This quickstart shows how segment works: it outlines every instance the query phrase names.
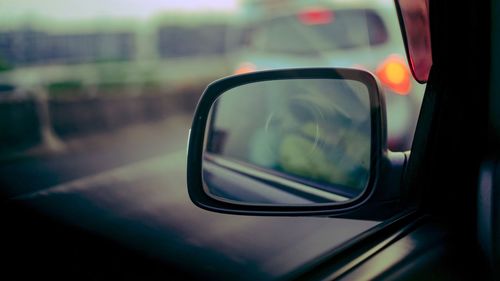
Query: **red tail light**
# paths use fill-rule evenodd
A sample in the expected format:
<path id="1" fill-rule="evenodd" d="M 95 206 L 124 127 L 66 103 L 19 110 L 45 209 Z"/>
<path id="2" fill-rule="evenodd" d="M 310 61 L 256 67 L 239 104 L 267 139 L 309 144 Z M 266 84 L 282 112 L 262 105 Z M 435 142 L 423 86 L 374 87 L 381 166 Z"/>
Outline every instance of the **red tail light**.
<path id="1" fill-rule="evenodd" d="M 400 57 L 396 55 L 390 55 L 376 70 L 376 74 L 382 83 L 395 93 L 401 95 L 408 95 L 411 89 L 410 71 L 404 60 Z"/>
<path id="2" fill-rule="evenodd" d="M 233 74 L 243 74 L 253 72 L 257 70 L 255 65 L 251 63 L 247 62 L 243 62 L 245 63 L 240 64 L 238 68 L 235 70 Z"/>
<path id="3" fill-rule="evenodd" d="M 300 12 L 297 16 L 302 23 L 308 25 L 316 25 L 327 24 L 333 22 L 334 15 L 332 11 L 320 8 L 310 8 Z"/>

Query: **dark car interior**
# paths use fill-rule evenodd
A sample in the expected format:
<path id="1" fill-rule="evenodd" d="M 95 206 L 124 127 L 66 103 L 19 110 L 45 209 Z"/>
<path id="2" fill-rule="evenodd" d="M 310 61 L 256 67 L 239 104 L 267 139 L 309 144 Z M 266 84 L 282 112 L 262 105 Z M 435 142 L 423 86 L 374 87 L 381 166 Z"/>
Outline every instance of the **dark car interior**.
<path id="1" fill-rule="evenodd" d="M 262 280 L 266 279 L 329 280 L 486 280 L 498 278 L 498 199 L 498 184 L 499 130 L 490 117 L 500 110 L 497 81 L 494 75 L 499 73 L 498 38 L 499 20 L 492 15 L 499 15 L 500 5 L 492 1 L 470 1 L 464 4 L 449 0 L 439 1 L 429 0 L 433 63 L 405 176 L 398 212 L 385 221 L 311 260 L 303 260 L 279 276 L 271 276 L 255 263 L 242 261 L 221 251 L 205 249 L 195 243 L 189 244 L 181 236 L 173 236 L 166 231 L 165 217 L 174 216 L 175 210 L 162 208 L 162 200 L 168 200 L 169 195 L 158 185 L 139 186 L 132 180 L 117 186 L 97 179 L 93 182 L 61 186 L 18 197 L 3 200 L 1 208 L 2 224 L 1 236 L 2 274 L 4 280 L 44 279 L 55 280 L 101 280 L 118 279 L 151 280 L 218 280 L 225 279 Z M 490 176 L 489 185 L 483 188 L 487 199 L 478 201 L 479 184 L 484 173 Z M 184 175 L 164 176 L 165 181 L 186 185 Z M 217 219 L 224 220 L 231 215 L 220 215 Z M 182 214 L 177 212 L 177 219 L 182 221 Z M 266 230 L 255 228 L 255 234 Z"/>

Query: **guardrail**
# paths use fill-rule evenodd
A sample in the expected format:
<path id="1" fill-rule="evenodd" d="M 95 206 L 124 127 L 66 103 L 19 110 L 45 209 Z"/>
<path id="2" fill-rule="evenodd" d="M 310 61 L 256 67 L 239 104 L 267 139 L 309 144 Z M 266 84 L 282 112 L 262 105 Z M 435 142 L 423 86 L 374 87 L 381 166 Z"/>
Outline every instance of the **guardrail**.
<path id="1" fill-rule="evenodd" d="M 62 150 L 64 146 L 62 139 L 75 136 L 109 131 L 134 123 L 155 121 L 180 112 L 192 111 L 200 94 L 209 82 L 229 73 L 226 63 L 223 58 L 210 57 L 154 62 L 105 63 L 99 64 L 37 67 L 23 68 L 0 74 L 0 84 L 11 85 L 12 91 L 0 92 L 0 152 L 11 149 L 16 149 L 39 145 L 51 150 Z"/>

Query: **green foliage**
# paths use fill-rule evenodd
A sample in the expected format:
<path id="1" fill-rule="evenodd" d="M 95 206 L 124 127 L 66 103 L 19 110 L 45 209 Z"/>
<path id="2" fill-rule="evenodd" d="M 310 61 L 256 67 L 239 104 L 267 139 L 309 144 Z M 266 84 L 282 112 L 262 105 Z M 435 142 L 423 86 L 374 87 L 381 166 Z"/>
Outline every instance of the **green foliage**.
<path id="1" fill-rule="evenodd" d="M 0 58 L 0 72 L 5 71 L 7 71 L 13 69 L 13 67 L 6 62 L 1 56 Z"/>

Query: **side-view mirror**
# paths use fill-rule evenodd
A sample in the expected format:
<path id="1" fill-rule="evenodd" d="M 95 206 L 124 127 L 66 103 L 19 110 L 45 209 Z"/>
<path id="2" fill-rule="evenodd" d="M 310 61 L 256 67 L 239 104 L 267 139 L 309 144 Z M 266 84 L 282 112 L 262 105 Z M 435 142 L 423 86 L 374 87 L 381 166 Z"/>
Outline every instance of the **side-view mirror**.
<path id="1" fill-rule="evenodd" d="M 197 107 L 190 133 L 188 149 L 188 187 L 191 200 L 201 208 L 226 213 L 264 215 L 328 215 L 343 214 L 371 219 L 390 213 L 397 207 L 401 179 L 407 156 L 402 153 L 389 153 L 387 148 L 384 98 L 376 78 L 368 72 L 354 69 L 320 68 L 288 69 L 257 72 L 221 79 L 209 85 L 202 96 Z"/>

